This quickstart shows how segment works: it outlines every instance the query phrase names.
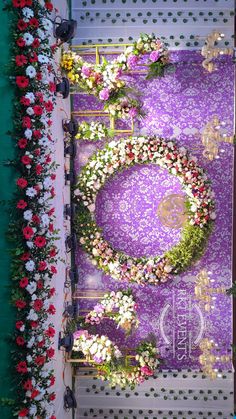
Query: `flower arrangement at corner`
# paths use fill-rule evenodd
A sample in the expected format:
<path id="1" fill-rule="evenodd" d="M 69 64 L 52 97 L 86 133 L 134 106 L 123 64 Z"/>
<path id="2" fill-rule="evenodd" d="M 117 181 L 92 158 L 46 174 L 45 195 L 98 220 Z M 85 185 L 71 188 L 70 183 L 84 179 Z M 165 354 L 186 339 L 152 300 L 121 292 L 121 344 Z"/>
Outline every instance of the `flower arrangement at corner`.
<path id="1" fill-rule="evenodd" d="M 82 352 L 85 357 L 87 362 L 91 364 L 108 364 L 117 359 L 121 357 L 122 355 L 120 351 L 117 346 L 110 341 L 107 336 L 101 335 L 103 336 L 89 334 L 87 330 L 79 330 L 73 334 L 74 340 L 72 351 L 75 352 Z"/>
<path id="2" fill-rule="evenodd" d="M 121 290 L 117 292 L 113 291 L 107 294 L 105 294 L 99 303 L 95 305 L 92 311 L 87 314 L 85 319 L 85 323 L 93 325 L 97 325 L 100 324 L 104 317 L 108 317 L 114 320 L 120 328 L 124 329 L 128 333 L 134 328 L 138 327 L 139 323 L 137 316 L 136 309 L 137 311 L 137 305 L 132 294 L 131 290 Z"/>
<path id="3" fill-rule="evenodd" d="M 55 393 L 52 388 L 55 381 L 54 373 L 49 364 L 54 355 L 53 339 L 55 334 L 52 318 L 56 310 L 51 301 L 56 289 L 50 284 L 57 270 L 57 249 L 55 245 L 57 234 L 54 225 L 54 209 L 52 201 L 54 196 L 55 164 L 52 156 L 54 145 L 50 130 L 52 113 L 54 106 L 54 93 L 55 89 L 53 67 L 53 48 L 50 44 L 52 25 L 49 19 L 53 6 L 50 0 L 13 0 L 4 7 L 10 13 L 13 35 L 11 76 L 15 90 L 14 119 L 12 138 L 16 139 L 17 156 L 13 163 L 19 173 L 17 181 L 17 197 L 9 228 L 9 239 L 13 242 L 12 251 L 12 277 L 13 281 L 12 302 L 16 308 L 16 316 L 13 357 L 16 380 L 16 399 L 14 407 L 14 417 L 31 419 L 36 418 L 55 419 L 54 410 Z"/>
<path id="4" fill-rule="evenodd" d="M 78 140 L 99 141 L 109 137 L 110 138 L 114 136 L 114 130 L 111 129 L 107 127 L 104 123 L 92 121 L 90 122 L 83 121 L 79 124 L 78 131 L 78 132 L 75 137 Z"/>
<path id="5" fill-rule="evenodd" d="M 198 259 L 203 253 L 216 216 L 214 206 L 214 194 L 204 171 L 197 163 L 197 159 L 193 156 L 183 147 L 178 148 L 174 141 L 166 141 L 160 137 L 133 137 L 110 142 L 92 157 L 79 175 L 77 184 L 74 191 L 75 199 L 78 203 L 78 209 L 74 223 L 80 243 L 84 249 L 90 256 L 93 264 L 115 279 L 146 285 L 146 284 L 157 285 L 171 279 L 171 274 L 176 274 L 188 268 L 194 260 Z M 186 196 L 186 210 L 188 217 L 183 229 L 179 243 L 160 256 L 137 258 L 132 257 L 114 249 L 103 237 L 101 229 L 96 224 L 94 214 L 96 197 L 98 192 L 109 178 L 116 172 L 134 165 L 149 163 L 156 164 L 168 170 L 170 174 L 178 177 Z"/>
<path id="6" fill-rule="evenodd" d="M 122 70 L 127 71 L 131 70 L 135 68 L 139 62 L 141 57 L 148 54 L 148 73 L 146 79 L 151 79 L 156 77 L 160 77 L 164 76 L 165 68 L 170 64 L 169 56 L 169 52 L 164 43 L 158 38 L 154 34 L 150 34 L 150 35 L 141 32 L 139 40 L 135 41 L 133 45 L 126 48 L 123 54 L 120 55 L 116 60 L 122 64 Z"/>
<path id="7" fill-rule="evenodd" d="M 154 374 L 161 362 L 158 354 L 158 350 L 153 342 L 143 341 L 138 346 L 133 352 L 136 354 L 132 356 L 126 356 L 123 360 L 123 362 L 115 366 L 110 366 L 102 365 L 98 367 L 98 377 L 102 380 L 108 380 L 111 387 L 115 386 L 119 386 L 123 389 L 127 387 L 134 389 L 136 385 L 138 385 L 142 383 Z"/>
<path id="8" fill-rule="evenodd" d="M 149 69 L 148 78 L 163 76 L 165 67 L 169 64 L 169 58 L 167 49 L 161 41 L 153 35 L 141 34 L 140 38 L 131 46 L 125 49 L 124 53 L 120 54 L 116 59 L 109 62 L 103 57 L 101 64 L 92 64 L 84 61 L 82 57 L 72 51 L 63 52 L 61 60 L 61 67 L 66 73 L 71 83 L 87 92 L 94 95 L 104 103 L 104 107 L 114 118 L 130 119 L 138 118 L 141 114 L 141 105 L 135 97 L 134 92 L 127 88 L 126 83 L 121 77 L 127 72 L 132 70 L 138 63 L 143 55 L 148 55 Z"/>

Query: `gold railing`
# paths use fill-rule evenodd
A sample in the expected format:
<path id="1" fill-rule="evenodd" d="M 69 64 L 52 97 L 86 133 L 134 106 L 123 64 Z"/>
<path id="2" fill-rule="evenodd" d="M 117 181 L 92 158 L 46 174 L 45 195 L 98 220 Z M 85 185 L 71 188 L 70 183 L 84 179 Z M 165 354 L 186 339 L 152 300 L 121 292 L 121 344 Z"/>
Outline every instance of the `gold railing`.
<path id="1" fill-rule="evenodd" d="M 76 45 L 72 45 L 72 50 L 78 53 L 81 57 L 94 55 L 95 57 L 95 62 L 97 65 L 101 63 L 100 59 L 102 55 L 120 55 L 123 51 L 124 53 L 125 48 L 133 45 L 133 43 L 127 43 L 117 44 L 113 43 L 115 44 L 102 44 L 80 45 L 82 44 Z M 147 70 L 143 69 L 133 69 L 135 70 L 130 70 L 125 73 L 129 74 L 143 74 L 147 73 Z M 122 49 L 122 51 L 120 50 L 104 50 L 101 48 L 118 48 L 118 47 Z M 144 63 L 139 66 L 144 67 Z M 135 67 L 139 67 L 138 63 Z M 85 50 L 89 50 L 90 51 L 85 51 Z"/>
<path id="2" fill-rule="evenodd" d="M 72 49 L 77 52 L 79 52 L 79 55 L 82 56 L 95 55 L 96 60 L 96 64 L 100 64 L 100 58 L 103 52 L 103 55 L 118 55 L 122 52 L 118 50 L 112 51 L 101 51 L 102 48 L 109 48 L 107 47 L 117 48 L 117 47 L 125 49 L 126 47 L 134 45 L 132 43 L 128 43 L 126 44 L 101 44 L 81 45 L 82 44 L 76 45 L 72 45 Z M 88 50 L 89 49 L 92 51 L 85 51 L 83 50 Z"/>
<path id="3" fill-rule="evenodd" d="M 134 122 L 132 118 L 131 121 L 131 127 L 127 129 L 116 129 L 115 126 L 115 118 L 110 115 L 109 114 L 107 111 L 101 110 L 95 110 L 87 109 L 89 110 L 79 111 L 74 111 L 71 113 L 72 117 L 91 117 L 89 116 L 98 117 L 108 117 L 110 122 L 110 127 L 114 132 L 116 134 L 133 134 L 134 130 Z"/>

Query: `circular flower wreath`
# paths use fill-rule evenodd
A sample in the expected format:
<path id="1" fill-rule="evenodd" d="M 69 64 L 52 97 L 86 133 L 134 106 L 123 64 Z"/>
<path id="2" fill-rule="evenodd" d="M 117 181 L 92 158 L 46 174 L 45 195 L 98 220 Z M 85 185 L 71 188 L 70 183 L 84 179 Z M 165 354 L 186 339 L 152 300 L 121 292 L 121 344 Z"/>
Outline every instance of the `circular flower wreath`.
<path id="1" fill-rule="evenodd" d="M 89 312 L 86 316 L 85 321 L 86 324 L 96 325 L 100 324 L 104 317 L 108 317 L 116 322 L 119 328 L 124 329 L 128 334 L 134 326 L 135 329 L 139 325 L 139 321 L 136 313 L 137 305 L 132 294 L 131 290 L 121 290 L 117 292 L 113 291 L 109 293 L 104 295 L 100 302 L 94 306 L 93 310 Z"/>
<path id="2" fill-rule="evenodd" d="M 74 352 L 82 352 L 84 355 L 87 363 L 93 365 L 95 364 L 98 370 L 98 377 L 104 380 L 108 380 L 111 386 L 119 385 L 123 388 L 127 386 L 133 388 L 138 384 L 142 383 L 147 378 L 154 375 L 154 373 L 160 363 L 160 359 L 158 357 L 158 350 L 153 342 L 145 341 L 141 342 L 134 351 L 136 355 L 130 356 L 123 356 L 117 345 L 113 344 L 107 336 L 103 335 L 102 336 L 89 334 L 87 330 L 79 330 L 73 334 L 74 338 L 74 342 L 72 350 Z"/>
<path id="3" fill-rule="evenodd" d="M 179 147 L 172 141 L 166 141 L 161 138 L 154 137 L 133 137 L 110 142 L 105 148 L 97 152 L 83 169 L 79 177 L 75 192 L 79 204 L 75 222 L 75 226 L 81 245 L 90 255 L 94 264 L 115 279 L 129 281 L 144 285 L 149 284 L 157 285 L 161 282 L 166 282 L 170 273 L 176 274 L 186 269 L 195 260 L 201 256 L 212 227 L 212 222 L 216 216 L 214 210 L 214 193 L 210 187 L 209 182 L 202 168 L 198 166 L 196 157 L 191 156 L 184 147 Z M 148 163 L 157 164 L 179 178 L 186 196 L 186 210 L 188 218 L 183 228 L 180 242 L 162 255 L 152 257 L 134 258 L 114 249 L 103 237 L 101 229 L 97 226 L 94 219 L 95 203 L 97 194 L 111 175 L 119 171 L 134 165 Z"/>

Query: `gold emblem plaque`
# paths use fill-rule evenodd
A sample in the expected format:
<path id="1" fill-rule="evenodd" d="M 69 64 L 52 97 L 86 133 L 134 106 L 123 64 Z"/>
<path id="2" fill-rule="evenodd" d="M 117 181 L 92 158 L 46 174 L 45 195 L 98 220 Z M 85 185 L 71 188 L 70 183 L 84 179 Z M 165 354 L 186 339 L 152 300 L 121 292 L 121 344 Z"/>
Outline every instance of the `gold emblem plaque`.
<path id="1" fill-rule="evenodd" d="M 184 195 L 180 194 L 171 194 L 163 198 L 159 205 L 157 210 L 157 214 L 162 224 L 167 227 L 175 229 L 181 228 L 186 222 L 188 217 L 186 213 L 185 199 Z"/>

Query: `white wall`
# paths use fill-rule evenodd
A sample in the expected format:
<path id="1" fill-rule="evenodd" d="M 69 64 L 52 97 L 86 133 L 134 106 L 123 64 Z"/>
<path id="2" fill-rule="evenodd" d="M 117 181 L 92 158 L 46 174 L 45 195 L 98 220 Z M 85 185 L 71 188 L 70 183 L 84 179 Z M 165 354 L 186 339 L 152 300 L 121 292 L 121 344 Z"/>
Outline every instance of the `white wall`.
<path id="1" fill-rule="evenodd" d="M 77 34 L 73 41 L 74 44 L 89 43 L 105 43 L 132 42 L 139 37 L 140 32 L 152 33 L 153 32 L 158 36 L 163 37 L 172 49 L 190 49 L 198 48 L 203 45 L 203 40 L 195 37 L 199 35 L 204 37 L 214 29 L 219 30 L 225 34 L 225 41 L 232 45 L 233 23 L 234 0 L 118 0 L 72 0 L 72 17 L 78 21 L 78 27 Z"/>

